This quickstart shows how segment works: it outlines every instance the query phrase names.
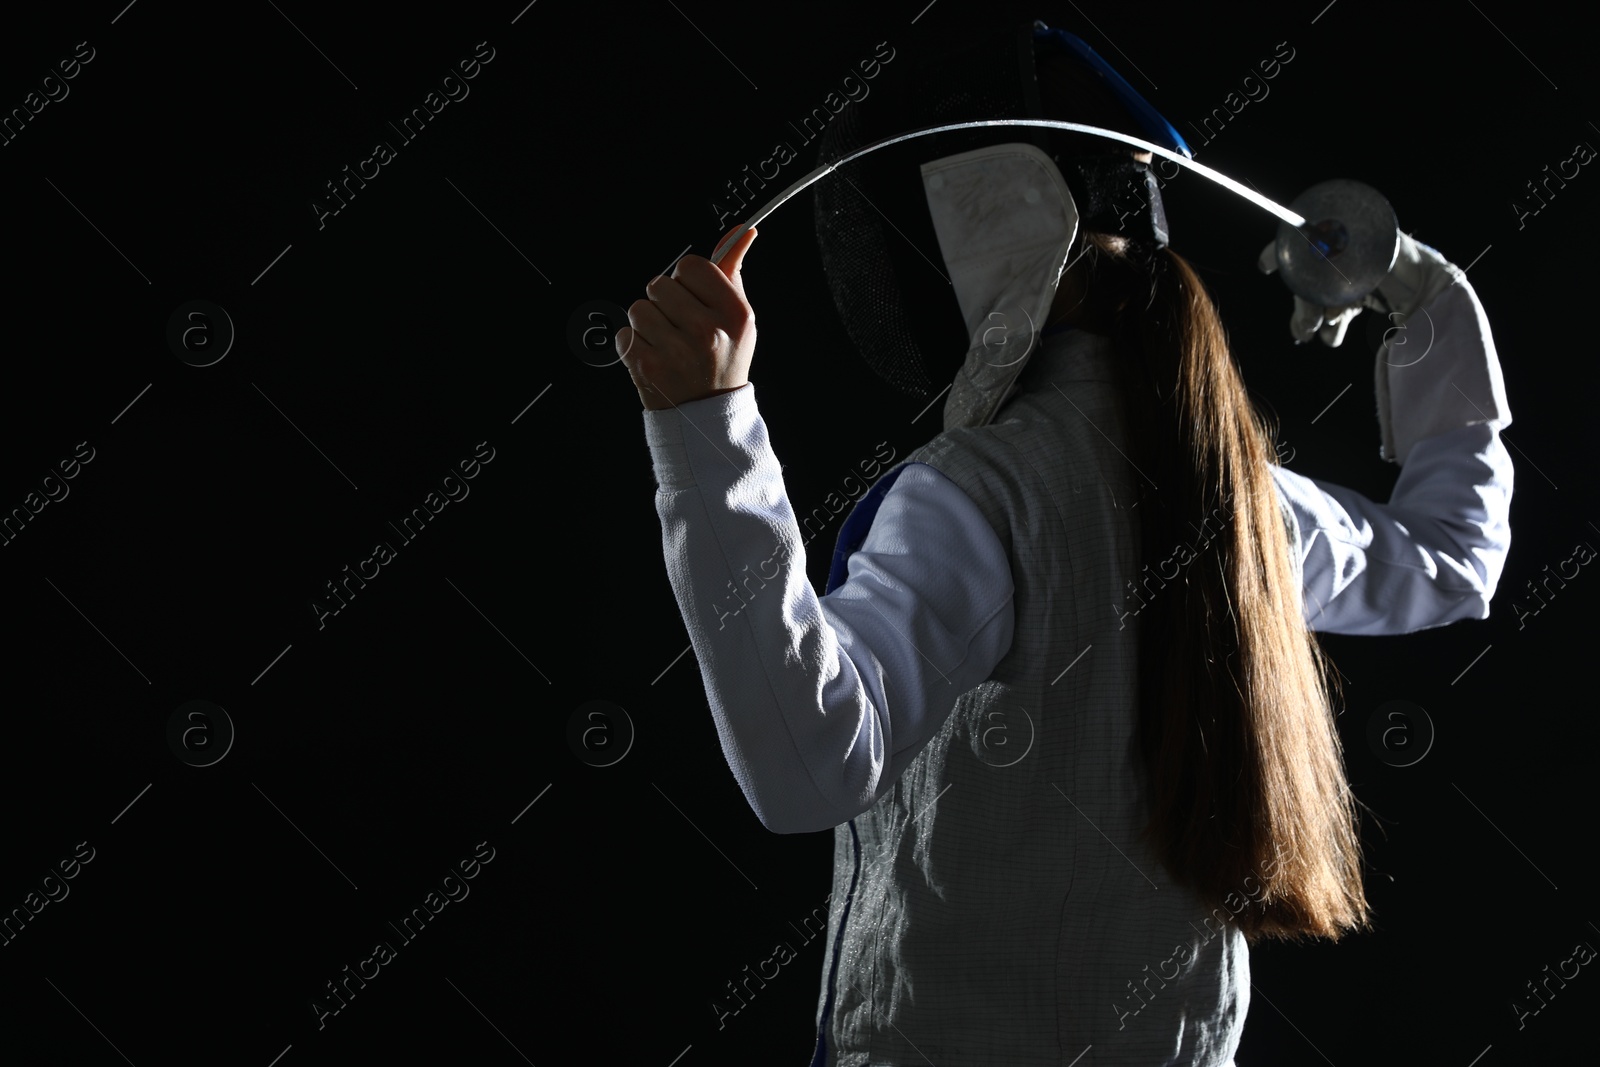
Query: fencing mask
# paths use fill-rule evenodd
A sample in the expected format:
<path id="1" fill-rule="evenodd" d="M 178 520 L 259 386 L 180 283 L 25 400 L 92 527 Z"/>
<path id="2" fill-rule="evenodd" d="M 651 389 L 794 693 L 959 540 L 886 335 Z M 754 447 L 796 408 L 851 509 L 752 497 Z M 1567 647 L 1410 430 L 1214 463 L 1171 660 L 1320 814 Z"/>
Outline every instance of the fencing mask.
<path id="1" fill-rule="evenodd" d="M 977 150 L 1021 144 L 1035 161 L 1051 161 L 1071 198 L 1064 206 L 1077 230 L 1123 235 L 1150 252 L 1167 243 L 1167 225 L 1154 173 L 1131 157 L 1128 145 L 1102 137 L 1038 127 L 998 126 L 947 132 L 905 142 L 849 162 L 816 187 L 814 219 L 823 268 L 846 334 L 873 371 L 897 390 L 917 400 L 932 400 L 963 370 L 973 345 L 971 308 L 960 308 L 941 254 L 930 203 L 941 178 L 924 187 L 930 168 Z M 910 131 L 959 122 L 1003 118 L 1060 119 L 1123 132 L 1192 156 L 1178 132 L 1080 38 L 1035 21 L 980 35 L 960 47 L 923 59 L 866 98 L 844 107 L 819 137 L 818 165 L 832 162 L 867 144 Z M 946 425 L 987 421 L 999 403 L 991 396 L 983 412 L 953 418 L 947 402 Z"/>

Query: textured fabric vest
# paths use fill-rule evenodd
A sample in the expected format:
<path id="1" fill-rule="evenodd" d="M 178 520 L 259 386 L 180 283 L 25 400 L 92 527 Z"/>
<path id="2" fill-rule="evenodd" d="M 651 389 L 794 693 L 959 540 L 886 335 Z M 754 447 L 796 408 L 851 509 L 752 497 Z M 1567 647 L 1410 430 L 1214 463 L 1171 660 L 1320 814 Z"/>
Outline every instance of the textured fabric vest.
<path id="1" fill-rule="evenodd" d="M 1066 1067 L 1092 1046 L 1087 1064 L 1227 1064 L 1241 1034 L 1250 994 L 1247 943 L 1224 909 L 1213 917 L 1193 894 L 1173 884 L 1156 856 L 1138 840 L 1146 813 L 1135 741 L 1137 702 L 1136 616 L 1161 590 L 1154 582 L 1129 591 L 1142 578 L 1136 488 L 1141 477 L 1127 458 L 1109 340 L 1070 331 L 1048 339 L 1029 361 L 1004 405 L 988 425 L 950 428 L 901 461 L 928 463 L 955 482 L 979 506 L 1008 552 L 1015 589 L 1014 643 L 987 681 L 961 696 L 943 726 L 879 804 L 835 830 L 834 888 L 818 1018 L 831 1066 Z M 1292 516 L 1284 513 L 1295 560 L 1299 559 Z"/>

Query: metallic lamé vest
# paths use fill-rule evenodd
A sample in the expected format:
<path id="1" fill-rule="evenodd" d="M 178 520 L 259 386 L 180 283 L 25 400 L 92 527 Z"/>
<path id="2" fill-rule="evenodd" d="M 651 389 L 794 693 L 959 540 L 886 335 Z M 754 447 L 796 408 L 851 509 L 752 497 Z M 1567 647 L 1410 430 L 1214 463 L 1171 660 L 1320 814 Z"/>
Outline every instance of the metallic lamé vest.
<path id="1" fill-rule="evenodd" d="M 1066 1066 L 1092 1045 L 1092 1064 L 1227 1064 L 1243 1027 L 1250 991 L 1247 947 L 1237 925 L 1212 916 L 1193 894 L 1175 885 L 1137 833 L 1144 820 L 1142 774 L 1134 744 L 1137 713 L 1136 613 L 1162 590 L 1148 581 L 1134 597 L 1127 583 L 1142 580 L 1135 470 L 1127 458 L 1108 339 L 1072 331 L 1048 340 L 1032 357 L 996 416 L 984 426 L 951 428 L 901 461 L 928 463 L 955 482 L 980 508 L 1008 553 L 1014 585 L 1015 638 L 988 681 L 962 695 L 933 740 L 873 808 L 835 830 L 834 883 L 818 1022 L 827 1010 L 829 1065 Z M 1284 510 L 1293 559 L 1300 559 L 1293 518 Z"/>

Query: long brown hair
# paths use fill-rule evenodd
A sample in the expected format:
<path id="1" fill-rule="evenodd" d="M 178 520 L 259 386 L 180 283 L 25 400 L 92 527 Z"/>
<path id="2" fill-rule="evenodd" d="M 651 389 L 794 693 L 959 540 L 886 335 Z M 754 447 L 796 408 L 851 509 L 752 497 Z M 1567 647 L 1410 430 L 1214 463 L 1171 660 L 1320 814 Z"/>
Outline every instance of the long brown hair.
<path id="1" fill-rule="evenodd" d="M 1169 248 L 1138 253 L 1122 238 L 1087 235 L 1084 265 L 1090 316 L 1117 344 L 1133 460 L 1160 491 L 1147 491 L 1140 509 L 1143 605 L 1137 618 L 1140 646 L 1138 740 L 1148 778 L 1149 818 L 1144 831 L 1173 878 L 1235 918 L 1248 939 L 1330 937 L 1371 926 L 1363 885 L 1356 804 L 1346 777 L 1333 711 L 1338 678 L 1307 625 L 1269 465 L 1275 457 L 1272 432 L 1250 399 L 1214 304 L 1191 265 Z"/>

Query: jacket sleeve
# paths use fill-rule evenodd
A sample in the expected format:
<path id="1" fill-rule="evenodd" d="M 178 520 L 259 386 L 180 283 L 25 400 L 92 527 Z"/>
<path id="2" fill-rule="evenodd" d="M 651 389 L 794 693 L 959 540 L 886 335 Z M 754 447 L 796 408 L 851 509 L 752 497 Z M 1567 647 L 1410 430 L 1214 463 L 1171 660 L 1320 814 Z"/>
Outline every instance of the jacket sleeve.
<path id="1" fill-rule="evenodd" d="M 1395 428 L 1427 432 L 1404 450 L 1401 473 L 1387 503 L 1377 503 L 1356 491 L 1275 467 L 1273 477 L 1298 526 L 1305 614 L 1313 631 L 1369 635 L 1406 633 L 1468 619 L 1485 619 L 1510 546 L 1509 514 L 1514 469 L 1499 432 L 1510 423 L 1498 362 L 1482 307 L 1463 279 L 1430 301 L 1428 323 L 1433 332 L 1426 353 L 1404 368 L 1401 387 L 1390 389 L 1394 407 L 1384 413 Z M 1504 417 L 1475 418 L 1487 409 Z M 1488 394 L 1475 397 L 1458 383 Z M 1413 315 L 1409 332 L 1421 332 Z"/>
<path id="2" fill-rule="evenodd" d="M 862 547 L 848 560 L 848 581 L 819 599 L 807 578 L 801 534 L 756 404 L 753 383 L 741 389 L 643 415 L 658 483 L 656 498 L 668 575 L 696 655 L 725 758 L 752 809 L 765 827 L 777 833 L 815 832 L 847 822 L 877 801 L 944 722 L 958 697 L 987 678 L 1011 644 L 1013 585 L 1005 550 L 974 503 L 943 475 L 923 464 L 909 464 L 885 496 Z"/>

